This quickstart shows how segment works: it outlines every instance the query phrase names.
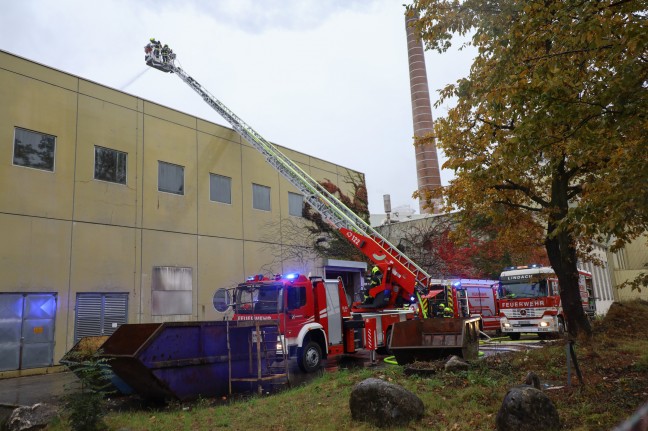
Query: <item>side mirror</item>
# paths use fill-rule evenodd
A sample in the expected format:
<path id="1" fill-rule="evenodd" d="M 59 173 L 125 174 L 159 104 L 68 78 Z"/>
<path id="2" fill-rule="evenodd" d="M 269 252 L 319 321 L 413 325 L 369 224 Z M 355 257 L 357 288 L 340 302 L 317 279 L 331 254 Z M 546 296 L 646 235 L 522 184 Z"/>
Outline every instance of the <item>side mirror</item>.
<path id="1" fill-rule="evenodd" d="M 231 299 L 230 291 L 224 288 L 222 288 L 217 290 L 214 294 L 213 299 L 213 305 L 216 311 L 220 312 L 224 312 L 228 310 L 232 306 Z"/>

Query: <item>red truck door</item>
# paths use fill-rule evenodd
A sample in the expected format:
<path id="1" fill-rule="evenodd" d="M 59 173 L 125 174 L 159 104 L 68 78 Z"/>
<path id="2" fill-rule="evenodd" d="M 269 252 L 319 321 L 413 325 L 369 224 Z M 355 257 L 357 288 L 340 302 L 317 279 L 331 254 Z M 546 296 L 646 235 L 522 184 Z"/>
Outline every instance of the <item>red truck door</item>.
<path id="1" fill-rule="evenodd" d="M 298 336 L 301 328 L 306 324 L 314 321 L 313 298 L 313 293 L 311 289 L 304 285 L 286 285 L 286 300 L 285 304 L 286 314 L 286 337 L 290 339 Z"/>

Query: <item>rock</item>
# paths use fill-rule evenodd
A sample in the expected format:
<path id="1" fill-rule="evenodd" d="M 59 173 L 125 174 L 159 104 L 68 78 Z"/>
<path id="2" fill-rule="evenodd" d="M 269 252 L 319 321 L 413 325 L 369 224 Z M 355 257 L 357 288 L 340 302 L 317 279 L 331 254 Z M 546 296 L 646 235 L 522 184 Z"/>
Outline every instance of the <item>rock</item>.
<path id="1" fill-rule="evenodd" d="M 30 407 L 29 406 L 19 407 L 14 410 L 7 421 L 5 426 L 8 431 L 29 431 L 42 429 L 46 427 L 52 420 L 58 416 L 58 413 L 55 407 L 51 405 L 43 403 L 37 403 Z"/>
<path id="2" fill-rule="evenodd" d="M 403 426 L 412 420 L 419 420 L 423 417 L 425 408 L 421 399 L 416 395 L 400 386 L 374 378 L 369 378 L 355 385 L 352 391 L 349 402 L 352 419 L 367 422 L 379 427 L 398 426 Z"/>
<path id="3" fill-rule="evenodd" d="M 453 372 L 456 371 L 465 371 L 469 369 L 469 364 L 462 359 L 457 356 L 453 355 L 445 364 L 445 371 Z"/>
<path id="4" fill-rule="evenodd" d="M 520 385 L 510 389 L 505 396 L 500 409 L 497 415 L 496 424 L 498 431 L 530 431 L 545 430 L 550 431 L 560 429 L 560 422 L 558 412 L 554 404 L 541 390 L 529 385 Z M 539 380 L 534 373 L 535 379 L 527 377 L 527 381 L 539 384 Z"/>

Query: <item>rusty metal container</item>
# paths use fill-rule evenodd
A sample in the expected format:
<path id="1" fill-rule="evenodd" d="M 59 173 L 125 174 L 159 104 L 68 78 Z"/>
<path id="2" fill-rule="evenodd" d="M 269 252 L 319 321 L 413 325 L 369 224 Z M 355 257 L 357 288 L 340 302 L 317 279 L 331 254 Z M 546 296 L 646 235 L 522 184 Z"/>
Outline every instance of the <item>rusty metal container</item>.
<path id="1" fill-rule="evenodd" d="M 450 355 L 456 355 L 467 360 L 477 359 L 479 350 L 479 317 L 470 317 L 468 318 L 432 318 L 420 320 L 411 320 L 396 323 L 393 327 L 390 343 L 390 348 L 399 364 L 403 365 L 417 361 L 428 361 L 445 358 Z"/>
<path id="2" fill-rule="evenodd" d="M 250 382 L 240 380 L 253 380 L 267 374 L 268 366 L 277 351 L 264 348 L 268 346 L 276 347 L 278 333 L 276 323 L 269 322 L 261 324 L 252 322 L 213 321 L 209 322 L 174 322 L 122 325 L 102 346 L 103 356 L 107 358 L 113 371 L 137 393 L 148 399 L 173 399 L 184 400 L 196 398 L 200 396 L 207 397 L 223 396 L 234 392 L 244 392 L 249 390 Z"/>

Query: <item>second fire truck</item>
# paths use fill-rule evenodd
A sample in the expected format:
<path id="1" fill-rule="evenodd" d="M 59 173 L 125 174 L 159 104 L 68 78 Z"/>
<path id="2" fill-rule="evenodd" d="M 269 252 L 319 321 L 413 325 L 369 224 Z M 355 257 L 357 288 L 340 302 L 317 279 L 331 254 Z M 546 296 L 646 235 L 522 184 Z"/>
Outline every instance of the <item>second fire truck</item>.
<path id="1" fill-rule="evenodd" d="M 513 340 L 519 340 L 522 333 L 536 333 L 542 340 L 551 336 L 561 336 L 565 331 L 565 320 L 564 312 L 561 302 L 558 278 L 552 268 L 535 264 L 522 266 L 508 267 L 500 274 L 500 297 L 499 302 L 501 331 Z M 579 270 L 579 288 L 583 307 L 589 315 L 593 315 L 594 311 L 592 276 L 589 272 Z"/>

